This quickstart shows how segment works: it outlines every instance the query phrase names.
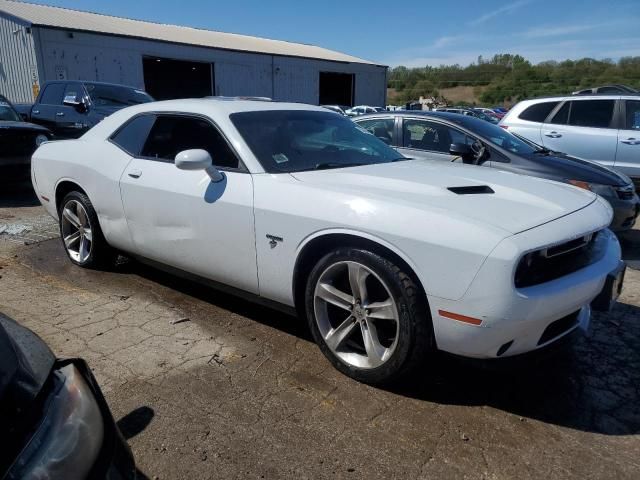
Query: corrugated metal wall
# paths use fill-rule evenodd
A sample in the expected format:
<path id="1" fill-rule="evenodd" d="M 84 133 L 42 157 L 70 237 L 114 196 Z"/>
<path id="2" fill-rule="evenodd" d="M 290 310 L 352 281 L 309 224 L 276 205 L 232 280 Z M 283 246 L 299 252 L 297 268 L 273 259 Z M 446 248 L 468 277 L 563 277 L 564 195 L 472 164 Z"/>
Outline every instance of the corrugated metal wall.
<path id="1" fill-rule="evenodd" d="M 7 15 L 0 13 L 0 93 L 4 95 L 10 100 L 17 103 L 29 103 L 34 100 L 33 91 L 33 83 L 39 81 L 33 35 L 27 32 L 28 25 Z"/>
<path id="2" fill-rule="evenodd" d="M 319 72 L 328 71 L 356 74 L 355 104 L 384 105 L 386 89 L 386 68 L 363 64 L 352 64 L 228 51 L 145 40 L 79 32 L 71 32 L 41 27 L 37 29 L 42 47 L 41 58 L 42 62 L 41 75 L 42 81 L 60 78 L 113 82 L 144 88 L 142 56 L 151 56 L 214 63 L 215 95 L 240 95 L 272 97 L 277 100 L 317 104 L 319 95 Z"/>

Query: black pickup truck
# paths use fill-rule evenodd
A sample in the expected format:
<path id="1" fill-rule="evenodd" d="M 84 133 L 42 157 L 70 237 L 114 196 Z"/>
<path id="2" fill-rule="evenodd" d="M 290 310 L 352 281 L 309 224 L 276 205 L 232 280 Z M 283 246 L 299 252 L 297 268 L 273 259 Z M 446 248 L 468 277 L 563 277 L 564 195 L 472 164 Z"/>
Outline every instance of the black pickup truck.
<path id="1" fill-rule="evenodd" d="M 25 120 L 47 127 L 56 138 L 78 138 L 105 117 L 120 109 L 129 106 L 153 101 L 152 97 L 143 91 L 132 87 L 115 84 L 89 81 L 51 81 L 44 84 L 34 104 L 30 105 L 15 105 L 17 109 Z"/>

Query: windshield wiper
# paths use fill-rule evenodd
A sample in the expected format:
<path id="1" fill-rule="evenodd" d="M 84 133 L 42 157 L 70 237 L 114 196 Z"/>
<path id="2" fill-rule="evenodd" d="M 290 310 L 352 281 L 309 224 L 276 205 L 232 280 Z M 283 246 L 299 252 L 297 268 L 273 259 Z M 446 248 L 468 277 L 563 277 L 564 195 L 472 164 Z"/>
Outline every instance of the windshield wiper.
<path id="1" fill-rule="evenodd" d="M 313 170 L 320 170 L 336 168 L 344 168 L 358 166 L 366 165 L 366 163 L 351 163 L 331 162 L 324 162 L 316 164 Z"/>

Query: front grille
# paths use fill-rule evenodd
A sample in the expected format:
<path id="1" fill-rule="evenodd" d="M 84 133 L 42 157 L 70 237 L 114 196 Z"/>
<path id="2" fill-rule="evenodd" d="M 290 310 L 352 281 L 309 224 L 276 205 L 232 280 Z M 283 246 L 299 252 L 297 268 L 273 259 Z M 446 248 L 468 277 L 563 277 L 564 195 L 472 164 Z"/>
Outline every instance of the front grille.
<path id="1" fill-rule="evenodd" d="M 522 257 L 517 267 L 514 281 L 517 289 L 541 284 L 573 273 L 595 262 L 604 255 L 604 248 L 598 248 L 598 239 L 599 231 L 564 243 L 529 253 Z"/>
<path id="2" fill-rule="evenodd" d="M 573 313 L 553 322 L 547 326 L 536 345 L 542 345 L 562 335 L 577 325 L 578 321 L 579 310 Z"/>
<path id="3" fill-rule="evenodd" d="M 20 133 L 8 132 L 4 134 L 0 134 L 0 151 L 2 155 L 7 157 L 30 156 L 35 151 L 36 147 L 35 140 L 36 134 L 32 133 Z"/>

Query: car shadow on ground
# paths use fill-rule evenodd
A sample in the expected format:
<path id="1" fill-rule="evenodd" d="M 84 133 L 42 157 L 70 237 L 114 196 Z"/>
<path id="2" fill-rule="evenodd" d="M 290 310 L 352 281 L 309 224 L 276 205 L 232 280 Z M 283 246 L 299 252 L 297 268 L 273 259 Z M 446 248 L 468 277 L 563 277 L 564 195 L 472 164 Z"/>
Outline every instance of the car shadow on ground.
<path id="1" fill-rule="evenodd" d="M 617 304 L 611 313 L 594 315 L 588 336 L 577 331 L 551 351 L 531 358 L 506 359 L 498 363 L 470 361 L 440 353 L 430 355 L 421 373 L 385 389 L 391 393 L 429 402 L 451 405 L 490 406 L 522 417 L 579 430 L 609 435 L 628 435 L 640 432 L 640 308 L 626 304 Z M 230 311 L 309 342 L 313 341 L 305 322 L 263 306 L 163 272 L 134 261 L 128 261 L 116 269 L 119 273 L 137 275 L 188 296 Z"/>

